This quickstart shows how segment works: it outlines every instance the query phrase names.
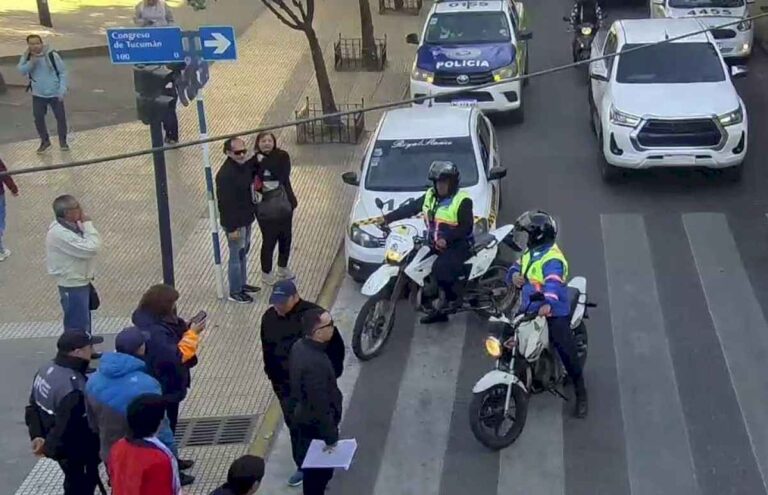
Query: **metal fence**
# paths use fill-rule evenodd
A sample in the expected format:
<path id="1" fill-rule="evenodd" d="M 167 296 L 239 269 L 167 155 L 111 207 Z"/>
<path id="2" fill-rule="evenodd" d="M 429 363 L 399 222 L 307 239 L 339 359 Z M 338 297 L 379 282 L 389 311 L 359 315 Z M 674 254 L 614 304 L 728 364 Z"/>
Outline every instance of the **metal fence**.
<path id="1" fill-rule="evenodd" d="M 390 11 L 406 13 L 414 15 L 418 15 L 423 5 L 423 0 L 379 0 L 379 13 L 383 14 Z"/>
<path id="2" fill-rule="evenodd" d="M 386 64 L 387 54 L 387 40 L 386 35 L 382 38 L 375 38 L 375 43 L 372 48 L 364 49 L 361 38 L 343 38 L 339 34 L 339 40 L 334 43 L 334 63 L 336 71 L 354 70 L 383 71 Z"/>
<path id="3" fill-rule="evenodd" d="M 333 143 L 358 144 L 365 131 L 364 101 L 361 99 L 361 103 L 337 104 L 337 110 L 341 112 L 352 112 L 341 115 L 336 115 L 323 119 L 306 122 L 296 125 L 297 144 L 329 144 Z M 321 118 L 324 114 L 322 107 L 306 98 L 305 102 L 295 113 L 296 119 Z"/>

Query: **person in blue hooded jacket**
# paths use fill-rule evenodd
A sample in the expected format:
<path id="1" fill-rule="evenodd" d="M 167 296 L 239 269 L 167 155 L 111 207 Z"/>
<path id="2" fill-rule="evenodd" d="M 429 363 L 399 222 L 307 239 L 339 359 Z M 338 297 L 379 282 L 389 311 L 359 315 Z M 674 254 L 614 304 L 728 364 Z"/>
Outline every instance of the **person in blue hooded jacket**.
<path id="1" fill-rule="evenodd" d="M 138 397 L 145 394 L 162 394 L 161 384 L 149 374 L 144 359 L 149 336 L 136 327 L 130 327 L 121 331 L 117 336 L 115 342 L 116 352 L 106 353 L 102 356 L 98 371 L 91 376 L 86 386 L 86 408 L 90 426 L 100 437 L 100 458 L 106 463 L 112 446 L 119 440 L 128 434 L 127 411 L 129 404 Z M 177 455 L 175 440 L 167 418 L 165 418 L 158 433 L 158 438 L 173 454 Z M 188 479 L 182 476 L 182 484 L 188 484 L 192 482 Z"/>
<path id="2" fill-rule="evenodd" d="M 44 153 L 51 145 L 45 119 L 49 105 L 56 119 L 59 144 L 62 151 L 68 151 L 66 114 L 64 104 L 64 98 L 68 90 L 68 73 L 66 65 L 58 53 L 46 46 L 39 35 L 33 34 L 26 37 L 28 48 L 21 57 L 17 67 L 20 72 L 29 78 L 29 89 L 32 94 L 34 123 L 41 140 L 37 153 Z"/>

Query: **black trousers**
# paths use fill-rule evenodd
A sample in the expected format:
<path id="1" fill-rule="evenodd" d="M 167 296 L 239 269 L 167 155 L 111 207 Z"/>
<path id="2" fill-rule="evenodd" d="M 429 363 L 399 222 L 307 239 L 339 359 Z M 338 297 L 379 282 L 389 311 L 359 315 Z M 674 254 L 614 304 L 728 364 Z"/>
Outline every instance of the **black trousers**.
<path id="1" fill-rule="evenodd" d="M 334 473 L 333 469 L 313 469 L 303 469 L 303 495 L 323 495 L 329 482 L 333 477 Z M 301 466 L 303 462 L 312 440 L 318 436 L 313 425 L 294 424 L 294 434 L 292 437 L 292 447 L 294 458 L 297 466 Z"/>
<path id="2" fill-rule="evenodd" d="M 60 144 L 67 143 L 67 123 L 64 102 L 57 98 L 49 98 L 33 96 L 33 116 L 36 129 L 42 142 L 49 143 L 50 139 L 45 119 L 49 105 L 55 117 L 57 125 L 57 132 Z"/>
<path id="3" fill-rule="evenodd" d="M 444 292 L 448 301 L 453 301 L 458 297 L 457 292 L 457 282 L 459 278 L 463 273 L 463 265 L 470 257 L 470 251 L 468 243 L 462 241 L 451 244 L 446 250 L 439 254 L 433 265 L 432 272 L 438 285 Z"/>
<path id="4" fill-rule="evenodd" d="M 58 462 L 64 474 L 64 481 L 63 485 L 64 491 L 64 495 L 93 495 L 98 485 L 99 479 L 98 461 L 87 462 L 80 460 L 74 460 L 66 459 Z"/>
<path id="5" fill-rule="evenodd" d="M 178 421 L 180 403 L 176 402 L 166 404 L 166 413 L 168 417 L 170 429 L 175 435 Z"/>
<path id="6" fill-rule="evenodd" d="M 277 221 L 267 221 L 257 220 L 262 234 L 262 243 L 260 255 L 261 267 L 263 273 L 271 273 L 273 268 L 273 255 L 276 246 L 278 250 L 278 267 L 287 268 L 289 259 L 292 241 L 292 222 L 293 214 L 283 220 Z"/>
<path id="7" fill-rule="evenodd" d="M 276 384 L 272 383 L 273 389 L 278 399 L 283 415 L 284 421 L 289 432 L 291 442 L 292 454 L 298 470 L 301 468 L 301 463 L 297 461 L 298 437 L 297 433 L 293 426 L 291 419 L 291 415 L 289 407 L 290 391 L 290 387 L 287 385 Z"/>
<path id="8" fill-rule="evenodd" d="M 577 393 L 581 393 L 584 389 L 584 383 L 582 373 L 582 368 L 578 358 L 577 347 L 574 335 L 570 327 L 570 317 L 553 317 L 547 319 L 550 340 L 551 340 L 566 370 L 573 381 Z"/>

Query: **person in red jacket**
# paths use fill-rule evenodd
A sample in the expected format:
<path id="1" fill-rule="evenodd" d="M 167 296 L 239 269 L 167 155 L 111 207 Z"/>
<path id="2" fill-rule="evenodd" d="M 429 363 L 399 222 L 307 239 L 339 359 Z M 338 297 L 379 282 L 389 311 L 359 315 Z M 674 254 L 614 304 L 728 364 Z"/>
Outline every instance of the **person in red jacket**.
<path id="1" fill-rule="evenodd" d="M 13 179 L 12 176 L 6 175 L 0 177 L 0 262 L 10 257 L 11 251 L 4 247 L 2 240 L 6 224 L 6 210 L 5 187 L 8 188 L 13 196 L 18 196 L 18 188 Z M 0 158 L 0 173 L 7 172 L 6 166 Z"/>
<path id="2" fill-rule="evenodd" d="M 165 415 L 165 403 L 161 396 L 156 394 L 145 394 L 136 398 L 128 407 L 127 416 L 129 435 L 118 441 L 111 449 L 107 463 L 113 495 L 181 495 L 181 487 L 177 465 L 173 454 L 156 436 Z"/>

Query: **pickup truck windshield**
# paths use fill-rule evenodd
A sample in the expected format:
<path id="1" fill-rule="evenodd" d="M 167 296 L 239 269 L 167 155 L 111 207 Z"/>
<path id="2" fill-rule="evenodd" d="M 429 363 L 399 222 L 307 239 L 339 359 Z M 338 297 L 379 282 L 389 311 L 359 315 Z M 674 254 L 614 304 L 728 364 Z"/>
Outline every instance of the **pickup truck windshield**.
<path id="1" fill-rule="evenodd" d="M 669 7 L 674 8 L 688 8 L 692 9 L 697 8 L 736 8 L 744 6 L 744 0 L 669 0 Z"/>
<path id="2" fill-rule="evenodd" d="M 449 13 L 441 14 L 434 14 L 429 20 L 424 43 L 433 44 L 476 44 L 509 42 L 511 38 L 510 28 L 505 16 L 502 12 L 488 12 Z"/>
<path id="3" fill-rule="evenodd" d="M 682 43 L 669 43 L 648 47 L 628 53 L 623 52 L 643 45 L 629 44 L 624 46 L 619 57 L 616 79 L 617 83 L 634 84 L 678 84 L 720 82 L 725 80 L 725 74 L 715 47 L 711 44 L 706 42 L 696 43 L 680 42 Z"/>
<path id="4" fill-rule="evenodd" d="M 475 186 L 478 182 L 478 168 L 471 137 L 452 137 L 447 138 L 412 139 L 406 140 L 376 140 L 366 174 L 365 189 L 375 191 L 423 191 L 432 185 L 428 178 L 428 171 L 432 161 L 451 160 L 460 170 L 460 187 Z"/>

